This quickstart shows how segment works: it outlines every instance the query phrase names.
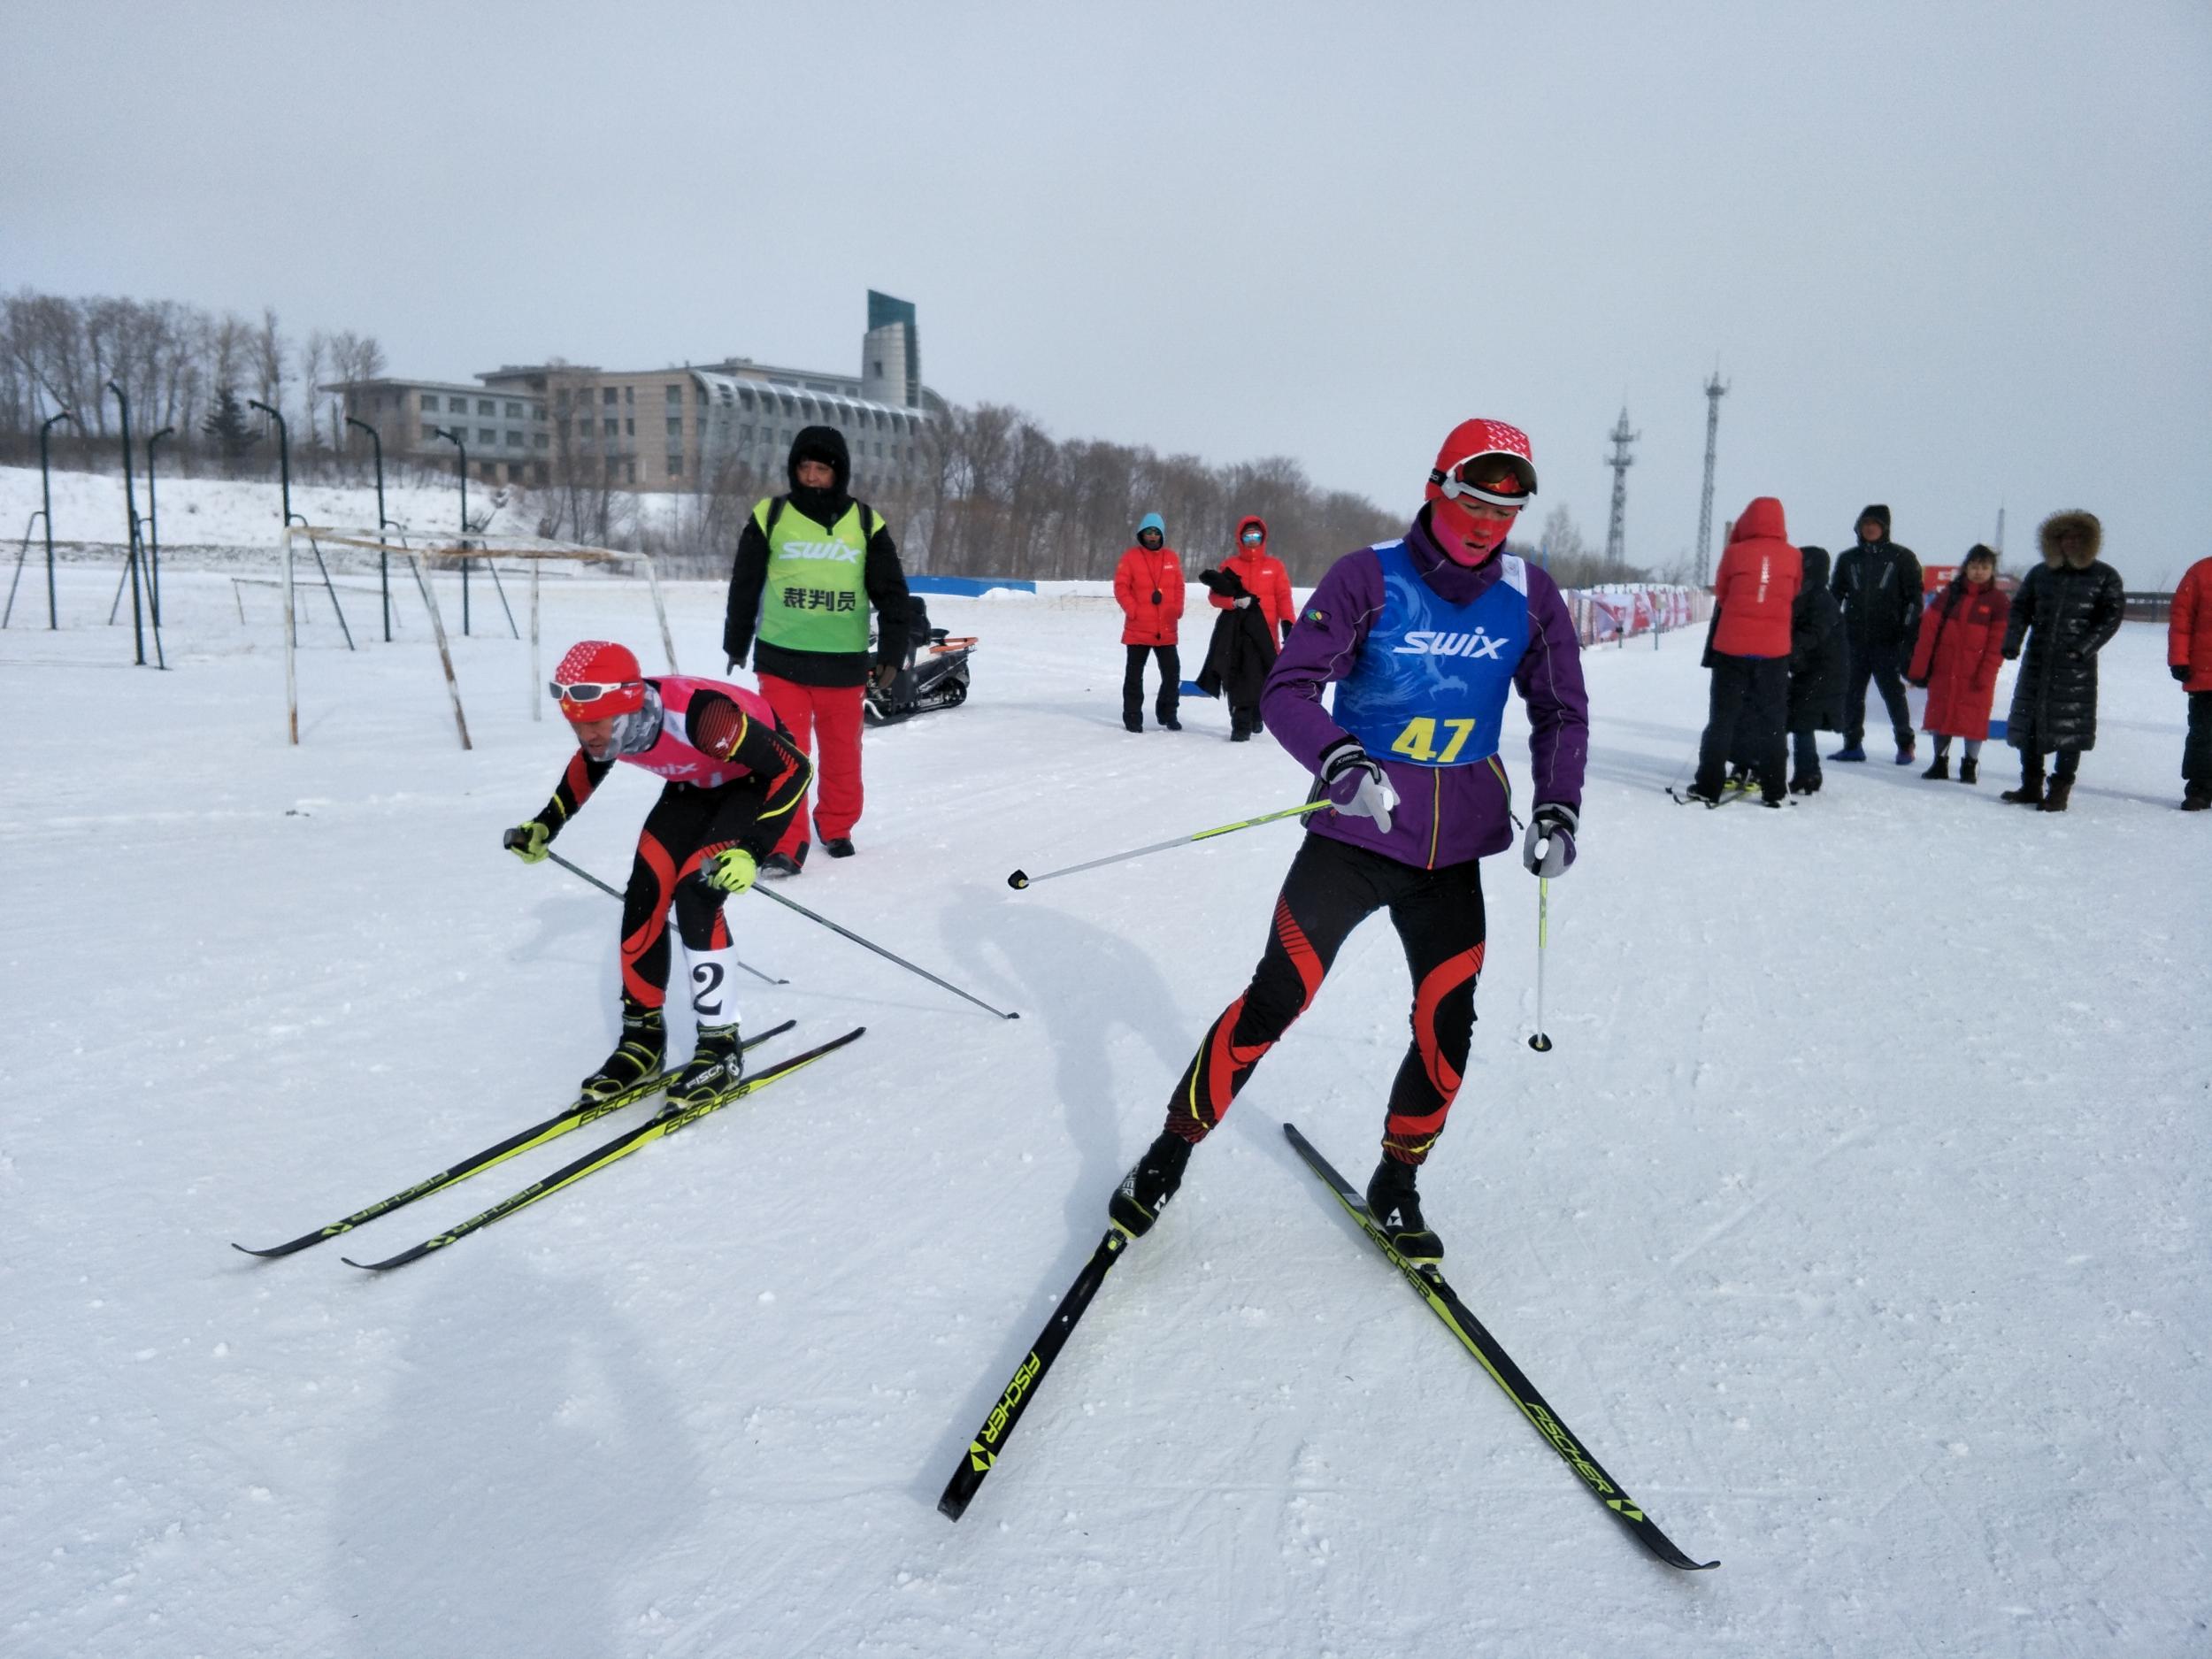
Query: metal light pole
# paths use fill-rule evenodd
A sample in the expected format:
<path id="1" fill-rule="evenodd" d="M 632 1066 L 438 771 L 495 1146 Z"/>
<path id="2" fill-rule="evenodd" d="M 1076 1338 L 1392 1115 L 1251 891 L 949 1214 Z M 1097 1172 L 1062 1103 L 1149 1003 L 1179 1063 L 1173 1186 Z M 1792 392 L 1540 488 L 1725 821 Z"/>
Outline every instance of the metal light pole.
<path id="1" fill-rule="evenodd" d="M 467 511 L 467 457 L 465 441 L 457 430 L 436 426 L 433 435 L 456 442 L 458 456 L 461 529 L 465 545 L 469 528 Z M 470 597 L 469 577 L 470 560 L 465 556 L 462 562 L 464 636 L 470 634 Z"/>
<path id="2" fill-rule="evenodd" d="M 141 577 L 139 565 L 140 523 L 135 509 L 134 469 L 132 462 L 128 396 L 116 381 L 110 380 L 105 388 L 117 397 L 121 414 L 120 430 L 128 527 L 127 569 L 134 606 L 134 665 L 145 665 Z M 157 651 L 158 655 L 158 632 L 157 627 Z"/>
<path id="3" fill-rule="evenodd" d="M 156 630 L 161 626 L 159 584 L 159 559 L 156 473 L 156 446 L 161 439 L 174 435 L 173 426 L 164 426 L 147 440 L 147 462 L 149 493 L 149 511 L 147 518 L 150 549 L 150 588 L 151 612 Z"/>
<path id="4" fill-rule="evenodd" d="M 295 518 L 289 504 L 288 430 L 284 418 L 280 411 L 258 400 L 249 400 L 249 407 L 263 411 L 273 420 L 279 434 L 282 522 L 288 530 Z M 311 536 L 311 543 L 349 649 L 357 649 L 318 542 Z M 307 521 L 302 517 L 299 521 L 303 526 Z"/>
<path id="5" fill-rule="evenodd" d="M 42 517 L 44 521 L 47 581 L 50 604 L 50 632 L 58 629 L 58 610 L 55 582 L 55 559 L 50 514 L 50 461 L 48 446 L 50 429 L 57 423 L 66 421 L 82 430 L 81 424 L 71 411 L 63 411 L 48 419 L 42 426 L 40 434 L 41 453 Z"/>
<path id="6" fill-rule="evenodd" d="M 344 424 L 366 432 L 373 444 L 380 545 L 380 585 L 381 595 L 384 642 L 392 641 L 388 580 L 388 554 L 381 544 L 382 533 L 388 524 L 385 511 L 384 483 L 380 433 L 375 426 L 348 415 Z"/>
<path id="7" fill-rule="evenodd" d="M 1709 544 L 1715 484 L 1719 399 L 1727 393 L 1731 386 L 1720 379 L 1717 369 L 1703 387 L 1709 407 L 1701 498 L 1694 572 L 1695 583 L 1702 588 L 1709 580 Z"/>

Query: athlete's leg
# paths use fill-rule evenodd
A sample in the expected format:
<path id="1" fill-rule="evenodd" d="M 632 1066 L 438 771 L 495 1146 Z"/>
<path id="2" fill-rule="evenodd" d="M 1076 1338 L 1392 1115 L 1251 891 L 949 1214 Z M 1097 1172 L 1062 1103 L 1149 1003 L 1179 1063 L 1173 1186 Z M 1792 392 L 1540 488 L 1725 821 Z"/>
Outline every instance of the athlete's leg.
<path id="1" fill-rule="evenodd" d="M 1441 1133 L 1462 1080 L 1475 1019 L 1474 993 L 1485 951 L 1486 921 L 1479 863 L 1472 861 L 1433 872 L 1433 880 L 1391 905 L 1391 918 L 1402 943 L 1415 987 L 1410 1042 L 1392 1088 L 1382 1144 L 1385 1156 L 1414 1166 L 1421 1164 Z"/>
<path id="2" fill-rule="evenodd" d="M 1213 1023 L 1176 1087 L 1166 1112 L 1166 1130 L 1194 1145 L 1215 1127 L 1260 1060 L 1308 1006 L 1346 938 L 1360 921 L 1386 902 L 1388 874 L 1406 868 L 1379 856 L 1319 835 L 1307 835 L 1278 897 L 1264 951 L 1245 991 Z"/>
<path id="3" fill-rule="evenodd" d="M 702 806 L 703 792 L 673 783 L 664 787 L 641 829 L 625 897 L 621 953 L 625 999 L 644 1008 L 658 1010 L 664 1002 L 670 956 L 666 926 L 668 910 L 675 897 L 679 865 L 693 849 L 707 816 Z"/>

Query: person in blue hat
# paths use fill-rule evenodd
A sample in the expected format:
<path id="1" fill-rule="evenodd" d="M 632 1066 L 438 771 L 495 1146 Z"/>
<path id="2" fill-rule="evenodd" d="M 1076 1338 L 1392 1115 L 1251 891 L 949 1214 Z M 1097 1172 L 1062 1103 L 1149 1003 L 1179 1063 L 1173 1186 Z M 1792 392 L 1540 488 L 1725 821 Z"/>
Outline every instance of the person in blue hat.
<path id="1" fill-rule="evenodd" d="M 1186 596 L 1184 578 L 1175 551 L 1165 544 L 1164 523 L 1158 512 L 1148 512 L 1139 523 L 1136 542 L 1121 556 L 1115 579 L 1115 595 L 1125 618 L 1122 639 L 1126 653 L 1123 695 L 1123 722 L 1127 732 L 1141 733 L 1144 666 L 1148 655 L 1156 657 L 1162 680 L 1154 710 L 1159 725 L 1171 732 L 1182 730 L 1178 717 L 1180 678 L 1178 637 Z"/>

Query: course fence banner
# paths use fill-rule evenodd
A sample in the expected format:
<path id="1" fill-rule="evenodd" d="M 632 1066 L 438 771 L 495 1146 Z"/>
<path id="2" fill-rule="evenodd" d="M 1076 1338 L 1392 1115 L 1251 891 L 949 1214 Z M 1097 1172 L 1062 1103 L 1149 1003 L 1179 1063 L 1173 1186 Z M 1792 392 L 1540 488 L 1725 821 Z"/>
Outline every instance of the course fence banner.
<path id="1" fill-rule="evenodd" d="M 1711 596 L 1701 590 L 1682 585 L 1610 585 L 1601 588 L 1563 590 L 1580 643 L 1586 648 L 1693 626 L 1710 616 Z"/>

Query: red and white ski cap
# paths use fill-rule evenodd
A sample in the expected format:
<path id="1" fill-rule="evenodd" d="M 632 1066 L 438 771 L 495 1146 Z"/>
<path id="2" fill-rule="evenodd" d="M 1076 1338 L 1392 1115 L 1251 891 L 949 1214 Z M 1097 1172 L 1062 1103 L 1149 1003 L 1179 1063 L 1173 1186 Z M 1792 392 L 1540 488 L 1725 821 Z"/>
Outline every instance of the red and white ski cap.
<path id="1" fill-rule="evenodd" d="M 549 689 L 559 702 L 563 715 L 572 722 L 596 721 L 634 711 L 644 704 L 645 686 L 635 654 L 619 643 L 603 641 L 581 641 L 571 647 L 559 662 Z"/>
<path id="2" fill-rule="evenodd" d="M 1537 492 L 1537 478 L 1529 436 L 1521 429 L 1494 419 L 1476 417 L 1456 425 L 1440 447 L 1426 489 L 1427 500 L 1456 499 L 1463 494 L 1497 504 L 1520 506 Z M 1470 471 L 1479 474 L 1490 469 L 1471 464 L 1502 460 L 1510 467 L 1522 485 L 1520 492 L 1508 493 L 1496 488 L 1479 488 L 1466 481 Z"/>

